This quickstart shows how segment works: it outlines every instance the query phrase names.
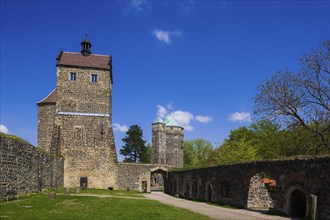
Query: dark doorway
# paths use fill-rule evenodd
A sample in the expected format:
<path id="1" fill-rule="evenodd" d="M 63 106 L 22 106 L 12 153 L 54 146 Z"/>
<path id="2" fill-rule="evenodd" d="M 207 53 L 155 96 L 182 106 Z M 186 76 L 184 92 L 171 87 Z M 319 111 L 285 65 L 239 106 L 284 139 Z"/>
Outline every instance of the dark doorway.
<path id="1" fill-rule="evenodd" d="M 185 198 L 189 198 L 190 196 L 190 192 L 189 194 L 190 188 L 188 183 L 186 183 L 185 186 L 185 193 L 184 194 Z"/>
<path id="2" fill-rule="evenodd" d="M 292 217 L 303 218 L 305 217 L 306 213 L 306 195 L 300 190 L 297 189 L 292 192 L 290 201 L 291 201 L 291 210 L 290 214 Z"/>
<path id="3" fill-rule="evenodd" d="M 197 198 L 198 192 L 198 188 L 197 181 L 194 181 L 192 185 L 192 196 L 195 200 Z"/>
<path id="4" fill-rule="evenodd" d="M 177 192 L 177 185 L 176 181 L 173 181 L 172 184 L 172 194 L 176 194 Z"/>
<path id="5" fill-rule="evenodd" d="M 80 177 L 80 187 L 85 190 L 86 188 L 87 190 L 88 184 L 88 178 L 86 177 Z"/>
<path id="6" fill-rule="evenodd" d="M 213 194 L 213 192 L 211 184 L 208 184 L 207 189 L 207 193 L 206 191 L 207 195 L 207 200 L 208 202 L 212 202 L 213 198 L 212 200 Z"/>

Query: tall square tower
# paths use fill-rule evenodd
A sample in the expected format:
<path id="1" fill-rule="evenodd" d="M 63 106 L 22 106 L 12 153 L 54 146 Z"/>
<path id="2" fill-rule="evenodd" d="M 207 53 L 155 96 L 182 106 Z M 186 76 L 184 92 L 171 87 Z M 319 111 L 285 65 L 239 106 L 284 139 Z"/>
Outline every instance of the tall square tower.
<path id="1" fill-rule="evenodd" d="M 111 118 L 112 114 L 112 58 L 108 55 L 104 55 L 92 54 L 90 50 L 92 44 L 86 39 L 81 43 L 82 49 L 80 53 L 61 51 L 57 58 L 56 69 L 56 89 L 45 99 L 37 103 L 39 107 L 38 134 L 38 144 L 52 153 L 61 155 L 65 158 L 64 173 L 64 187 L 77 187 L 75 186 L 104 188 L 115 185 L 115 165 L 117 162 Z M 52 102 L 49 101 L 49 96 L 53 98 Z M 51 134 L 51 137 L 44 137 Z M 45 121 L 46 117 L 49 121 Z"/>

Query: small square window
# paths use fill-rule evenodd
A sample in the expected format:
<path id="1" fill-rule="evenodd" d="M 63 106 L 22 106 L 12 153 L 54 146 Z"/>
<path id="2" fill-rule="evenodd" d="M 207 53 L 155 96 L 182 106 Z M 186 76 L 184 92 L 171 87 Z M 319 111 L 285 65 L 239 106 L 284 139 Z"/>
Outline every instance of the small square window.
<path id="1" fill-rule="evenodd" d="M 72 81 L 76 81 L 77 75 L 75 72 L 70 72 L 70 80 Z"/>
<path id="2" fill-rule="evenodd" d="M 98 81 L 97 74 L 92 74 L 91 77 L 91 81 L 95 83 Z"/>

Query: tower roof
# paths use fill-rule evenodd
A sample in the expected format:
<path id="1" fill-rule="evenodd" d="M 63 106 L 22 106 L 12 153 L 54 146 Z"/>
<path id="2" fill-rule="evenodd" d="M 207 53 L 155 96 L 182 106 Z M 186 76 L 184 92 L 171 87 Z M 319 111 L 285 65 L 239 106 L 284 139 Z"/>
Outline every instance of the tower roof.
<path id="1" fill-rule="evenodd" d="M 57 60 L 58 60 L 56 66 L 77 67 L 82 67 L 98 69 L 106 70 L 110 70 L 111 58 L 112 57 L 108 55 L 104 55 L 92 54 L 88 56 L 84 56 L 80 53 L 74 52 L 68 52 L 62 51 L 58 57 Z"/>
<path id="2" fill-rule="evenodd" d="M 154 122 L 152 123 L 155 124 L 160 123 L 165 124 L 163 120 L 158 116 Z"/>
<path id="3" fill-rule="evenodd" d="M 38 102 L 37 101 L 37 105 L 51 104 L 55 104 L 57 100 L 57 93 L 55 88 L 49 95 L 42 100 Z"/>
<path id="4" fill-rule="evenodd" d="M 182 127 L 169 115 L 168 116 L 166 119 L 166 126 L 167 126 Z"/>

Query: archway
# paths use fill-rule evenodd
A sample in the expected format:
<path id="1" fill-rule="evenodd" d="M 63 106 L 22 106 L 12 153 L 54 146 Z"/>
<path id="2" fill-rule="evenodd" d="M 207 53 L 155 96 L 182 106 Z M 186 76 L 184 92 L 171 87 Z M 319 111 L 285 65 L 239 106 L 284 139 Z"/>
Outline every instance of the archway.
<path id="1" fill-rule="evenodd" d="M 250 182 L 249 189 L 248 193 L 247 208 L 258 210 L 269 210 L 269 208 L 273 208 L 273 201 L 270 195 L 271 192 L 276 190 L 276 181 L 269 175 L 265 173 L 257 173 L 257 174 L 252 177 L 251 176 Z"/>
<path id="2" fill-rule="evenodd" d="M 303 218 L 306 216 L 306 196 L 304 192 L 298 189 L 296 189 L 291 193 L 290 200 L 290 214 L 292 217 Z"/>
<path id="3" fill-rule="evenodd" d="M 213 189 L 211 184 L 209 182 L 206 187 L 206 201 L 211 202 L 213 201 Z"/>
<path id="4" fill-rule="evenodd" d="M 189 194 L 190 188 L 188 183 L 185 184 L 184 197 L 186 198 L 190 198 L 190 192 Z"/>
<path id="5" fill-rule="evenodd" d="M 156 167 L 158 168 L 151 169 L 151 173 L 150 178 L 151 176 L 150 185 L 150 190 L 153 191 L 163 191 L 164 189 L 164 185 L 166 178 L 167 170 L 162 168 Z"/>
<path id="6" fill-rule="evenodd" d="M 198 188 L 197 181 L 193 181 L 192 188 L 192 198 L 197 199 L 198 195 Z"/>

